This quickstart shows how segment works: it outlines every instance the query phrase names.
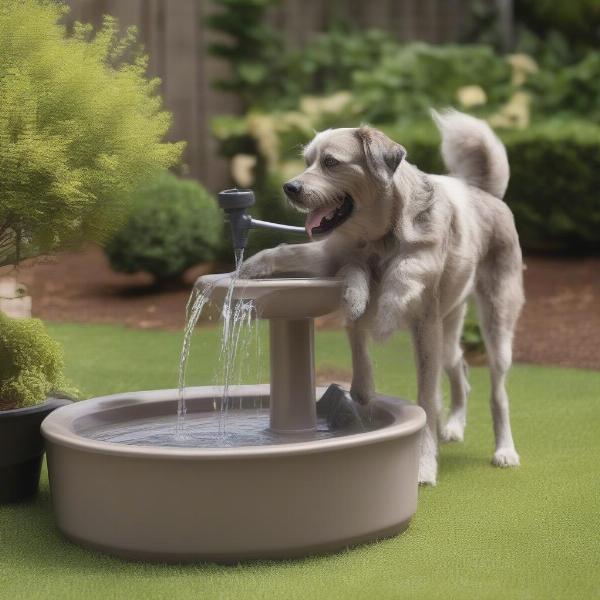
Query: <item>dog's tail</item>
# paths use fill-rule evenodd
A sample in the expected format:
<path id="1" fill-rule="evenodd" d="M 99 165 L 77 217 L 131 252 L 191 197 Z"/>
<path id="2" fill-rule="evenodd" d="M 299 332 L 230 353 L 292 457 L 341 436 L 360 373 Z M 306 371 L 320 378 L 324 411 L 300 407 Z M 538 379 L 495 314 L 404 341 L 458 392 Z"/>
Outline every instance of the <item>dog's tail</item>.
<path id="1" fill-rule="evenodd" d="M 441 113 L 432 110 L 432 116 L 442 136 L 441 153 L 445 164 L 451 174 L 462 179 L 470 185 L 477 187 L 501 199 L 504 195 L 508 184 L 509 176 L 509 166 L 505 147 L 492 130 L 484 121 L 449 108 Z"/>

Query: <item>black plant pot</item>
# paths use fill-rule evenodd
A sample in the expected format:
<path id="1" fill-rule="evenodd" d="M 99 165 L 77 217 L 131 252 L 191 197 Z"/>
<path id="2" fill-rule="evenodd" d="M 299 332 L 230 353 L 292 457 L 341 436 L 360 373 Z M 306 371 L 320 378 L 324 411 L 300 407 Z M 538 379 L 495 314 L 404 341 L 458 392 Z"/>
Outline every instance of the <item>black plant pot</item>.
<path id="1" fill-rule="evenodd" d="M 48 398 L 44 403 L 29 407 L 0 411 L 0 503 L 16 502 L 28 499 L 37 492 L 44 449 L 43 440 L 40 431 L 40 424 L 48 414 L 57 408 L 72 403 L 68 399 Z"/>

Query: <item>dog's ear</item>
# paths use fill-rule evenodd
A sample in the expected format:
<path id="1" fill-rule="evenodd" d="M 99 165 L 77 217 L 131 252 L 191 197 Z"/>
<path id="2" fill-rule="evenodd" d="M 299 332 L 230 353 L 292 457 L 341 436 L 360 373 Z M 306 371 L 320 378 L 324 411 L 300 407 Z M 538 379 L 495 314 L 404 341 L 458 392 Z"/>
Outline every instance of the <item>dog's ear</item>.
<path id="1" fill-rule="evenodd" d="M 374 128 L 367 126 L 362 126 L 356 130 L 356 135 L 362 145 L 367 165 L 369 169 L 377 179 L 379 179 L 383 184 L 387 184 L 406 155 L 406 151 L 403 146 L 393 141 L 380 131 Z"/>

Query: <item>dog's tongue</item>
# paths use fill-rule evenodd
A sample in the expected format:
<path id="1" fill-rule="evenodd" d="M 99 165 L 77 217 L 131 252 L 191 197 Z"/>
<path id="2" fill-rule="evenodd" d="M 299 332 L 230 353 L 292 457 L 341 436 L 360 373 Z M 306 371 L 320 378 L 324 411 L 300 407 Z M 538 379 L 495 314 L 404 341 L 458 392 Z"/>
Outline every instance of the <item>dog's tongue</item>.
<path id="1" fill-rule="evenodd" d="M 309 213 L 306 218 L 305 224 L 305 228 L 308 235 L 312 238 L 312 230 L 320 225 L 323 218 L 332 216 L 335 211 L 335 208 L 328 207 L 324 207 L 315 210 Z"/>

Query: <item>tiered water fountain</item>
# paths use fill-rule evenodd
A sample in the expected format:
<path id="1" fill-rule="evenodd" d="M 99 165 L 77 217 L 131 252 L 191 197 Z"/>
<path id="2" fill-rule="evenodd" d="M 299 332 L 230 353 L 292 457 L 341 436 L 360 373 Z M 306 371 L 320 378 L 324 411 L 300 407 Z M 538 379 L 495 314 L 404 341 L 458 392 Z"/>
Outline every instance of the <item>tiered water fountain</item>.
<path id="1" fill-rule="evenodd" d="M 359 408 L 340 387 L 315 388 L 313 319 L 338 308 L 342 283 L 335 279 L 296 278 L 245 280 L 223 275 L 202 277 L 197 284 L 199 290 L 210 290 L 212 300 L 230 312 L 236 302 L 251 302 L 259 318 L 270 320 L 270 385 L 242 385 L 229 389 L 213 386 L 186 388 L 185 404 L 178 389 L 125 393 L 75 403 L 53 412 L 43 423 L 54 509 L 59 528 L 69 538 L 84 545 L 126 557 L 162 561 L 210 560 L 227 562 L 255 558 L 283 558 L 334 550 L 402 532 L 416 510 L 419 440 L 426 418 L 421 408 L 394 398 L 379 396 L 366 408 Z M 253 220 L 245 211 L 253 202 L 252 193 L 233 190 L 220 194 L 221 206 L 228 212 L 236 250 L 244 247 L 249 227 L 276 225 Z"/>

